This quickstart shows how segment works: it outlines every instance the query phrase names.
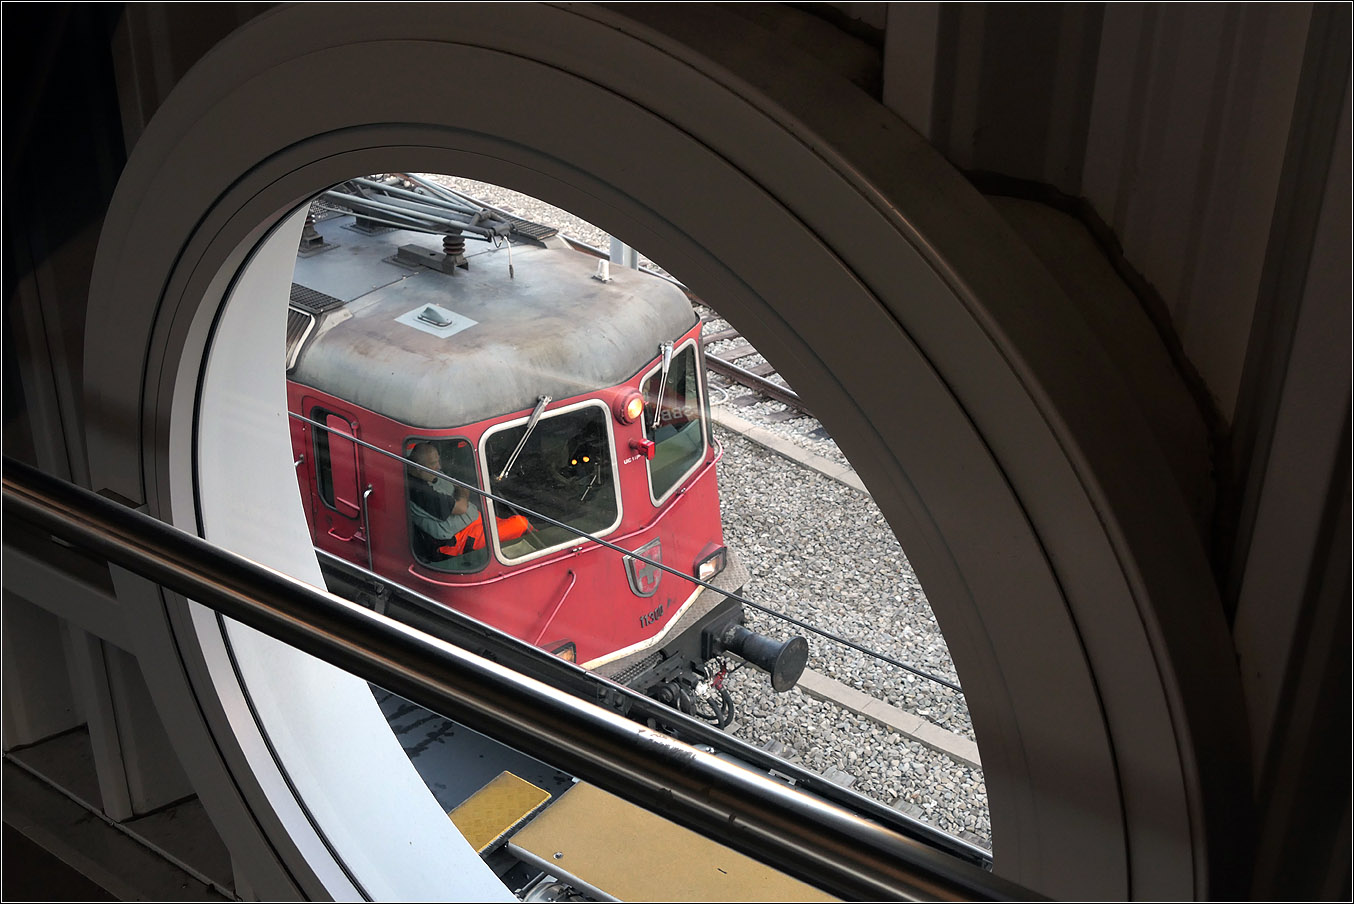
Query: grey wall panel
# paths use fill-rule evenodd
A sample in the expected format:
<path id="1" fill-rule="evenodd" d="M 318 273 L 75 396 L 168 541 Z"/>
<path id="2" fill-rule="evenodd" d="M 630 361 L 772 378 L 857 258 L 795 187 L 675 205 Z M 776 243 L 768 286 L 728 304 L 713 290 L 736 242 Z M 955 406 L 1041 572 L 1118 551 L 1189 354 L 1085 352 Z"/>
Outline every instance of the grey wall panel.
<path id="1" fill-rule="evenodd" d="M 1310 8 L 1299 5 L 1179 5 L 1156 6 L 1112 5 L 1107 8 L 1089 132 L 1082 191 L 1121 242 L 1126 258 L 1163 297 L 1186 353 L 1203 378 L 1225 421 L 1232 421 L 1287 140 L 1291 112 L 1303 58 Z"/>
<path id="2" fill-rule="evenodd" d="M 72 693 L 61 638 L 60 621 L 55 617 L 11 592 L 7 576 L 2 609 L 3 629 L 0 633 L 3 651 L 3 741 L 5 750 L 30 744 L 79 725 L 81 721 Z"/>

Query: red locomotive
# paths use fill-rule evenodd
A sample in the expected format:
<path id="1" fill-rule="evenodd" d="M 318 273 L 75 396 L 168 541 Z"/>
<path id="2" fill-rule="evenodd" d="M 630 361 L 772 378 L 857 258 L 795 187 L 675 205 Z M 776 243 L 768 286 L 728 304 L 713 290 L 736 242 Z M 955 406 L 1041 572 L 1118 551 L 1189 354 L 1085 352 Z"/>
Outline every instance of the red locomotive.
<path id="1" fill-rule="evenodd" d="M 415 176 L 350 182 L 322 199 L 333 206 L 308 221 L 296 262 L 288 331 L 288 401 L 298 476 L 315 547 L 621 683 L 723 725 L 732 717 L 730 700 L 721 687 L 727 652 L 768 670 L 778 691 L 797 682 L 808 653 L 802 637 L 779 643 L 744 629 L 742 605 L 724 594 L 739 591 L 747 575 L 723 545 L 715 467 L 721 451 L 711 434 L 699 322 L 683 292 L 665 280 L 630 269 L 602 267 L 549 230 L 490 209 Z M 481 252 L 467 252 L 466 238 L 483 240 Z M 684 578 L 687 573 L 719 588 L 710 590 Z"/>

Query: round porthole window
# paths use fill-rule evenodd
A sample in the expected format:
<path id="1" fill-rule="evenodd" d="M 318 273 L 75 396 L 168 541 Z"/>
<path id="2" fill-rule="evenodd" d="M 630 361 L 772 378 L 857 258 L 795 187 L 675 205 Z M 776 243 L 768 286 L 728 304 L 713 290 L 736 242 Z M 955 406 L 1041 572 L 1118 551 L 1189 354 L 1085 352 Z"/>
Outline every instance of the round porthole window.
<path id="1" fill-rule="evenodd" d="M 285 305 L 264 297 L 292 264 L 308 200 L 324 188 L 364 171 L 453 172 L 520 189 L 630 238 L 735 321 L 818 410 L 868 486 L 924 580 L 969 698 L 990 794 L 996 872 L 1051 896 L 1108 898 L 1204 895 L 1226 832 L 1210 807 L 1244 776 L 1203 766 L 1240 731 L 1238 702 L 1208 678 L 1227 650 L 1203 556 L 1191 546 L 1188 512 L 1159 490 L 1170 479 L 1115 374 L 1055 284 L 962 181 L 903 125 L 865 99 L 752 50 L 716 63 L 722 42 L 696 52 L 662 11 L 647 26 L 623 11 L 526 6 L 336 7 L 272 10 L 221 43 L 179 84 L 136 146 L 107 218 L 92 289 L 86 372 L 93 479 L 222 545 L 313 581 L 318 579 L 296 492 L 280 366 Z M 202 750 L 194 778 L 222 788 L 212 799 L 258 893 L 479 900 L 502 891 L 491 876 L 447 855 L 458 837 L 425 794 L 359 683 L 177 600 L 138 610 L 145 670 L 182 748 Z M 732 69 L 767 77 L 758 89 Z M 867 149 L 850 136 L 875 135 Z"/>

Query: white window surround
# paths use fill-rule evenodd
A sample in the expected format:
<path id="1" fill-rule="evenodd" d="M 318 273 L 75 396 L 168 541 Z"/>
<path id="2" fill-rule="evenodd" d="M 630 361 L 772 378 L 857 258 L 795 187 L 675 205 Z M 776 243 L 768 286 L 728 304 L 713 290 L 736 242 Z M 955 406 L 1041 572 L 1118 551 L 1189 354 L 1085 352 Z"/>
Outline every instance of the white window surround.
<path id="1" fill-rule="evenodd" d="M 92 480 L 187 528 L 230 533 L 216 490 L 248 481 L 296 494 L 282 404 L 253 408 L 258 423 L 276 426 L 280 457 L 246 447 L 219 474 L 205 451 L 194 483 L 193 432 L 213 444 L 212 393 L 197 394 L 213 323 L 224 338 L 237 327 L 226 290 L 267 233 L 316 190 L 363 171 L 455 172 L 529 192 L 625 237 L 711 299 L 809 400 L 854 462 L 922 576 L 966 688 L 987 775 L 998 873 L 1055 897 L 1205 896 L 1226 849 L 1226 813 L 1213 807 L 1248 779 L 1230 759 L 1246 746 L 1235 668 L 1208 567 L 1165 463 L 1121 381 L 1058 287 L 973 190 L 901 122 L 854 90 L 753 50 L 737 17 L 702 35 L 684 34 L 680 10 L 461 4 L 383 7 L 301 5 L 269 11 L 220 44 L 176 88 L 137 143 L 107 217 L 91 292 L 85 374 Z M 191 776 L 261 898 L 295 889 L 347 899 L 364 890 L 377 897 L 480 897 L 473 882 L 426 864 L 405 875 L 395 852 L 350 850 L 385 834 L 361 800 L 330 810 L 306 789 L 384 775 L 394 758 L 343 763 L 308 700 L 249 687 L 272 744 L 315 822 L 305 819 L 247 712 L 214 617 L 119 586 L 143 643 L 136 653 Z M 345 679 L 230 630 L 245 678 L 258 667 L 344 692 Z M 283 304 L 273 324 L 217 341 L 275 343 L 280 394 Z M 445 82 L 445 72 L 501 73 L 483 93 Z M 299 500 L 290 523 L 278 526 L 294 550 L 279 567 L 301 567 Z M 391 744 L 372 739 L 361 753 L 391 758 Z M 867 154 L 850 141 L 866 127 L 872 136 Z M 447 91 L 400 90 L 413 82 Z"/>
<path id="2" fill-rule="evenodd" d="M 606 434 L 606 453 L 611 459 L 612 486 L 616 504 L 616 516 L 608 525 L 588 535 L 597 538 L 605 538 L 614 532 L 624 518 L 623 500 L 620 487 L 619 468 L 611 409 L 606 403 L 592 399 L 550 410 L 542 414 L 538 427 L 551 418 L 587 408 L 595 408 L 600 410 Z M 582 537 L 573 536 L 563 542 L 513 558 L 505 556 L 499 539 L 497 524 L 492 531 L 494 555 L 499 562 L 515 566 L 554 554 L 565 548 L 588 545 Z M 531 421 L 529 416 L 496 425 L 488 430 L 481 436 L 478 453 L 485 470 L 485 476 L 490 492 L 497 494 L 496 475 L 490 465 L 487 449 L 489 440 L 497 433 L 523 425 Z"/>
<path id="3" fill-rule="evenodd" d="M 450 822 L 410 763 L 365 682 L 240 624 L 227 621 L 224 634 L 255 718 L 267 728 L 268 740 L 291 785 L 329 845 L 366 894 L 376 900 L 515 900 Z M 275 338 L 285 326 L 286 298 L 306 209 L 302 207 L 283 222 L 251 256 L 224 303 L 214 331 L 200 391 L 196 456 L 203 536 L 214 543 L 323 588 L 294 471 L 269 465 L 292 458 L 283 371 Z M 305 827 L 293 826 L 293 832 L 308 836 Z"/>
<path id="4" fill-rule="evenodd" d="M 646 461 L 646 467 L 649 490 L 649 497 L 654 506 L 661 506 L 702 466 L 709 451 L 709 433 L 710 427 L 707 415 L 708 408 L 707 403 L 708 391 L 705 374 L 699 367 L 700 358 L 698 349 L 692 353 L 698 358 L 697 371 L 698 393 L 697 406 L 699 414 L 702 444 L 700 454 L 695 463 L 689 468 L 662 494 L 656 497 L 653 493 L 653 478 L 652 461 Z M 678 355 L 689 349 L 697 349 L 697 340 L 691 340 L 674 350 L 672 358 L 675 363 Z M 661 370 L 661 364 L 646 373 L 641 379 L 640 387 Z"/>

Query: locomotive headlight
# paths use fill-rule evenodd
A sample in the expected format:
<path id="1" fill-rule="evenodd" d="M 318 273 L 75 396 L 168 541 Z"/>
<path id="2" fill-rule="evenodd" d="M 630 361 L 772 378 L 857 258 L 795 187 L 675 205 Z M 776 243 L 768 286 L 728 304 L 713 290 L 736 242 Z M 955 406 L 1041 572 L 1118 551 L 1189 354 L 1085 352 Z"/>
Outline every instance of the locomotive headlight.
<path id="1" fill-rule="evenodd" d="M 577 658 L 576 645 L 571 641 L 567 641 L 557 646 L 550 651 L 553 655 L 572 663 L 577 663 Z"/>
<path id="2" fill-rule="evenodd" d="M 636 390 L 632 390 L 620 396 L 614 405 L 614 415 L 621 424 L 630 424 L 639 419 L 643 413 L 644 403 L 642 395 Z"/>
<path id="3" fill-rule="evenodd" d="M 699 580 L 708 581 L 721 572 L 727 566 L 727 549 L 722 546 L 717 546 L 710 552 L 703 554 L 701 558 L 696 561 L 693 573 Z"/>

